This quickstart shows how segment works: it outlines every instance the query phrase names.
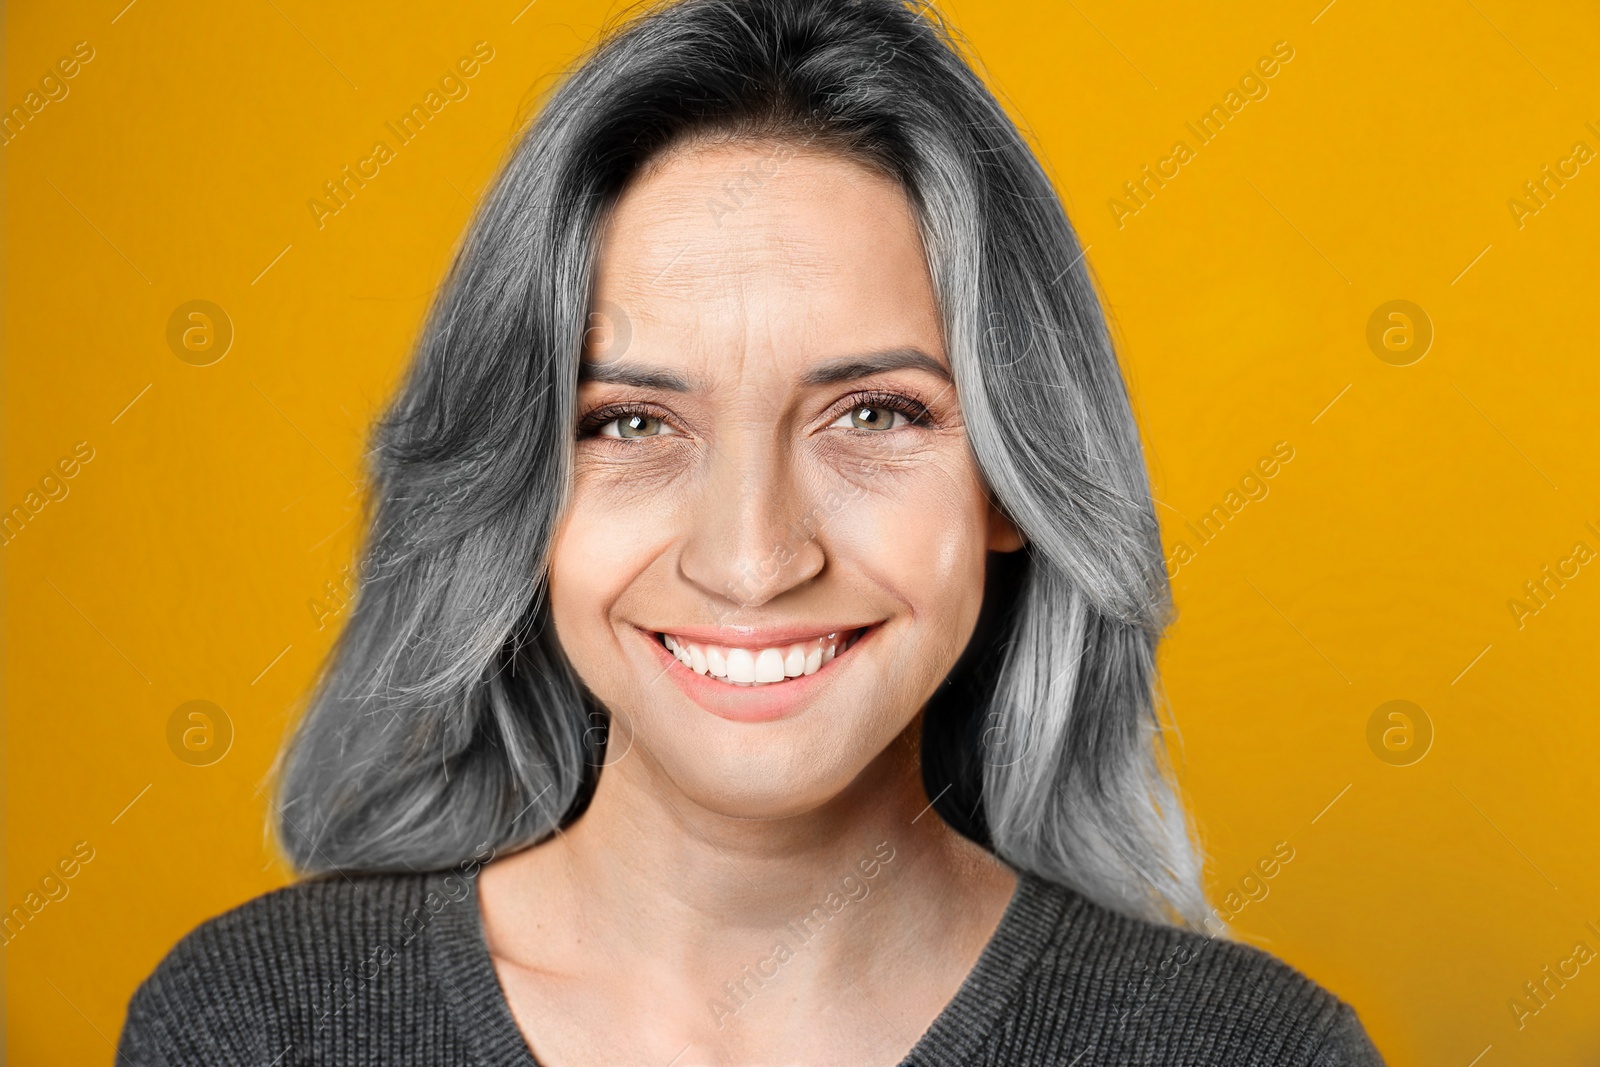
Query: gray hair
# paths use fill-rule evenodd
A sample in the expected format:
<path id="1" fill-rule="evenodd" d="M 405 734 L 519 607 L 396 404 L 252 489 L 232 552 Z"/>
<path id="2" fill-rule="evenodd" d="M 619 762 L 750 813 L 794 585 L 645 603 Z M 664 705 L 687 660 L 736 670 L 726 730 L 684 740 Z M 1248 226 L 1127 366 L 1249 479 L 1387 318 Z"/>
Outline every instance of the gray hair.
<path id="1" fill-rule="evenodd" d="M 542 585 L 549 544 L 569 486 L 576 384 L 600 225 L 628 181 L 669 146 L 703 135 L 818 142 L 891 175 L 905 187 L 918 216 L 972 448 L 993 497 L 1026 538 L 1021 552 L 993 556 L 984 612 L 972 641 L 925 713 L 923 777 L 941 817 L 1006 861 L 1130 915 L 1198 927 L 1206 916 L 1198 853 L 1173 778 L 1157 701 L 1155 651 L 1172 606 L 1136 422 L 1082 250 L 1044 170 L 936 15 L 895 0 L 679 0 L 623 24 L 565 78 L 521 137 L 474 216 L 428 318 L 400 394 L 375 430 L 370 519 L 357 603 L 281 761 L 278 832 L 302 872 L 444 869 L 489 846 L 501 852 L 538 842 L 582 813 L 601 771 L 609 715 L 587 695 L 556 642 Z"/>

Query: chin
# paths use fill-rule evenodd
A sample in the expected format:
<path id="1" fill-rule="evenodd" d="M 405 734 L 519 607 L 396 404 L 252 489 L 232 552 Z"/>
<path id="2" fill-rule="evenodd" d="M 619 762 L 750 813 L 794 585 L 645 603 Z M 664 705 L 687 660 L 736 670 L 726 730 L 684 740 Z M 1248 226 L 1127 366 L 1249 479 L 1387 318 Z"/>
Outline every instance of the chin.
<path id="1" fill-rule="evenodd" d="M 672 782 L 672 789 L 704 809 L 731 818 L 772 820 L 799 816 L 824 807 L 846 792 L 902 730 L 883 722 L 860 722 L 854 729 L 825 717 L 754 727 L 725 723 L 702 724 L 701 729 L 668 737 L 641 735 L 635 742 L 654 756 L 653 767 Z"/>
<path id="2" fill-rule="evenodd" d="M 703 809 L 731 819 L 774 821 L 804 816 L 825 806 L 843 792 L 848 783 L 805 781 L 791 782 L 789 788 L 774 788 L 770 781 L 762 782 L 752 780 L 744 783 L 714 782 L 698 783 L 711 790 L 705 793 L 680 780 L 680 788 Z"/>

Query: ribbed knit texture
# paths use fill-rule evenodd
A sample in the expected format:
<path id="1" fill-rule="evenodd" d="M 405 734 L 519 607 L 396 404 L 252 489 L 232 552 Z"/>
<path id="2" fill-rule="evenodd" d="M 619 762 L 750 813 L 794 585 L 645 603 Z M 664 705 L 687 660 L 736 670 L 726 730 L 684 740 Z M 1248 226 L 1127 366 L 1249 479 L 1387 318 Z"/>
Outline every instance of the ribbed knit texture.
<path id="1" fill-rule="evenodd" d="M 202 925 L 182 940 L 134 994 L 121 1038 L 119 1065 L 224 1065 L 364 1067 L 379 1064 L 538 1067 L 511 1016 L 484 942 L 473 879 L 439 873 L 358 877 L 305 883 L 269 893 Z M 899 1067 L 1036 1067 L 1272 1065 L 1382 1067 L 1353 1009 L 1292 968 L 1257 949 L 1119 916 L 1066 889 L 1024 873 L 1000 924 L 961 988 Z"/>

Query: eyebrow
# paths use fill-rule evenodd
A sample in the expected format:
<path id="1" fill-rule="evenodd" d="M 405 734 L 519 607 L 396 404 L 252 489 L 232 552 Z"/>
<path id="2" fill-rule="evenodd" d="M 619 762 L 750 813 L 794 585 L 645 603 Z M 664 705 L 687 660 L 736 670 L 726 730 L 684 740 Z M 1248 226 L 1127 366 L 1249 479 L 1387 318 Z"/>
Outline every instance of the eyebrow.
<path id="1" fill-rule="evenodd" d="M 579 367 L 579 381 L 626 385 L 638 388 L 657 389 L 673 392 L 686 393 L 691 391 L 691 384 L 686 378 L 674 372 L 613 361 L 600 362 L 582 361 Z"/>
<path id="2" fill-rule="evenodd" d="M 830 385 L 900 369 L 917 369 L 933 374 L 948 383 L 952 381 L 951 372 L 936 359 L 916 347 L 897 347 L 876 352 L 834 358 L 809 368 L 801 377 L 802 384 L 809 386 Z M 582 361 L 579 368 L 579 381 L 622 385 L 680 393 L 692 392 L 694 387 L 688 379 L 675 372 L 616 361 Z"/>
<path id="3" fill-rule="evenodd" d="M 807 385 L 829 385 L 899 369 L 918 369 L 932 374 L 947 382 L 952 382 L 950 371 L 942 364 L 926 353 L 914 347 L 899 347 L 872 353 L 842 357 L 820 363 L 805 372 L 800 380 Z"/>

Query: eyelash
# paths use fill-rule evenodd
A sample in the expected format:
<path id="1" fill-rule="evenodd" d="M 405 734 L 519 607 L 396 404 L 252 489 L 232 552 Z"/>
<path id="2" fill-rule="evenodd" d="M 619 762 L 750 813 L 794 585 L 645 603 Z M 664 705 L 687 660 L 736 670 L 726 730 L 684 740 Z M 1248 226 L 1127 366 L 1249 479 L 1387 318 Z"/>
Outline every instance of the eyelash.
<path id="1" fill-rule="evenodd" d="M 834 405 L 826 417 L 826 426 L 861 407 L 883 409 L 900 413 L 912 426 L 925 426 L 934 420 L 933 412 L 924 402 L 912 394 L 880 390 L 870 390 L 853 394 Z M 600 407 L 583 416 L 578 425 L 578 435 L 585 438 L 598 436 L 598 431 L 606 425 L 619 419 L 634 416 L 659 419 L 677 429 L 668 413 L 652 405 L 636 402 L 620 402 Z M 857 434 L 873 435 L 885 432 L 874 430 L 851 430 Z"/>
<path id="2" fill-rule="evenodd" d="M 872 390 L 855 394 L 835 406 L 830 413 L 829 424 L 860 408 L 883 409 L 900 413 L 912 426 L 924 426 L 933 421 L 933 413 L 925 403 L 912 394 L 878 390 Z M 878 434 L 884 431 L 858 430 L 853 432 L 865 434 Z"/>
<path id="3" fill-rule="evenodd" d="M 634 415 L 658 419 L 671 425 L 672 421 L 665 411 L 650 405 L 632 402 L 623 402 L 603 406 L 588 413 L 579 422 L 578 435 L 585 438 L 597 436 L 599 430 L 607 424 Z"/>

